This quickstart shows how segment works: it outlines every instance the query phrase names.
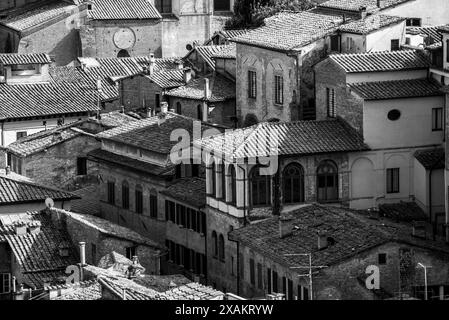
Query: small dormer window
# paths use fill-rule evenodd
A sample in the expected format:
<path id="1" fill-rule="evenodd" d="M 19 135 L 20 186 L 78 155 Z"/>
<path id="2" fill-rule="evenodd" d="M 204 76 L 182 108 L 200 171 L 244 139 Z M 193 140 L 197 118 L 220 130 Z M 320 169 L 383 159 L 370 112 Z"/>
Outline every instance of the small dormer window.
<path id="1" fill-rule="evenodd" d="M 11 67 L 12 75 L 17 76 L 31 75 L 35 74 L 39 74 L 39 66 L 34 64 L 19 64 L 15 65 L 12 65 Z"/>

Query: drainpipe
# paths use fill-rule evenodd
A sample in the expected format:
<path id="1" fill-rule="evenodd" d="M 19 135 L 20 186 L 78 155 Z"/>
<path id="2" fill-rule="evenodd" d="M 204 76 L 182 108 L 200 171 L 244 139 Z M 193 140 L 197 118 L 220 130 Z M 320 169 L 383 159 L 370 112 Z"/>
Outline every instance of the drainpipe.
<path id="1" fill-rule="evenodd" d="M 430 223 L 432 227 L 432 235 L 434 242 L 436 239 L 436 231 L 437 227 L 436 223 L 437 223 L 436 219 L 432 219 L 432 174 L 435 169 L 436 166 L 440 161 L 444 159 L 445 155 L 444 153 L 443 155 L 443 159 L 441 157 L 433 164 L 429 170 L 429 215 Z"/>
<path id="2" fill-rule="evenodd" d="M 1 126 L 1 146 L 4 146 L 4 121 L 2 121 Z"/>

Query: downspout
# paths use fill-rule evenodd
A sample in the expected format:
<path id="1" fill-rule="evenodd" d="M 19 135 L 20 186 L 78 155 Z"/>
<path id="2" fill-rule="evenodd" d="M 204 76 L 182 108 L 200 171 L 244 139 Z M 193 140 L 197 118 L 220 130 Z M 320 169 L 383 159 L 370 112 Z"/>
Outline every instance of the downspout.
<path id="1" fill-rule="evenodd" d="M 1 146 L 4 146 L 4 121 L 2 121 L 1 128 Z"/>

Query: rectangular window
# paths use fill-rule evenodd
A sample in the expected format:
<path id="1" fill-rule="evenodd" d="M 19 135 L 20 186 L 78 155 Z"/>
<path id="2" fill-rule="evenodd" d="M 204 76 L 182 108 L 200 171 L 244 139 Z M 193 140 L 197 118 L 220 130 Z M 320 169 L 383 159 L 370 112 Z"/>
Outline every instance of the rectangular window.
<path id="1" fill-rule="evenodd" d="M 108 181 L 107 184 L 107 202 L 114 205 L 115 203 L 115 183 L 111 181 Z"/>
<path id="2" fill-rule="evenodd" d="M 214 11 L 230 11 L 230 0 L 214 0 Z"/>
<path id="3" fill-rule="evenodd" d="M 387 257 L 386 253 L 382 253 L 378 254 L 378 263 L 379 265 L 383 265 L 387 263 Z"/>
<path id="4" fill-rule="evenodd" d="M 122 185 L 122 207 L 125 209 L 129 209 L 129 187 L 126 185 Z"/>
<path id="5" fill-rule="evenodd" d="M 263 284 L 262 265 L 259 263 L 257 263 L 257 282 L 258 282 L 257 284 L 259 289 L 263 289 Z"/>
<path id="6" fill-rule="evenodd" d="M 157 195 L 155 194 L 150 194 L 150 217 L 153 218 L 157 218 L 158 216 L 158 210 Z"/>
<path id="7" fill-rule="evenodd" d="M 255 264 L 254 259 L 250 258 L 249 263 L 250 261 L 250 281 L 252 285 L 255 285 Z"/>
<path id="8" fill-rule="evenodd" d="M 248 73 L 248 97 L 250 98 L 254 98 L 255 100 L 257 93 L 257 75 L 255 71 L 249 70 Z"/>
<path id="9" fill-rule="evenodd" d="M 172 0 L 155 0 L 154 4 L 155 4 L 156 9 L 162 14 L 165 14 L 172 13 Z"/>
<path id="10" fill-rule="evenodd" d="M 283 77 L 278 75 L 276 75 L 275 78 L 275 103 L 278 104 L 283 104 Z"/>
<path id="11" fill-rule="evenodd" d="M 87 173 L 87 158 L 85 157 L 78 157 L 77 160 L 77 175 L 86 175 Z"/>
<path id="12" fill-rule="evenodd" d="M 335 98 L 335 89 L 331 88 L 326 88 L 327 102 L 327 113 L 328 117 L 332 117 L 332 118 L 336 117 Z"/>
<path id="13" fill-rule="evenodd" d="M 443 108 L 433 108 L 432 111 L 432 131 L 441 131 L 443 128 Z"/>
<path id="14" fill-rule="evenodd" d="M 387 193 L 399 193 L 399 168 L 390 168 L 388 169 L 387 170 Z"/>
<path id="15" fill-rule="evenodd" d="M 268 286 L 267 290 L 269 294 L 272 293 L 272 277 L 271 268 L 267 268 L 267 286 Z"/>
<path id="16" fill-rule="evenodd" d="M 406 26 L 419 26 L 417 27 L 421 26 L 421 18 L 409 18 L 407 19 L 406 20 Z"/>
<path id="17" fill-rule="evenodd" d="M 143 213 L 143 197 L 142 190 L 135 190 L 135 212 L 140 214 Z"/>
<path id="18" fill-rule="evenodd" d="M 186 209 L 185 207 L 181 205 L 180 208 L 180 222 L 179 224 L 183 227 L 187 226 L 186 225 Z"/>
<path id="19" fill-rule="evenodd" d="M 287 292 L 286 299 L 289 300 L 293 300 L 293 281 L 291 279 L 287 279 Z"/>
<path id="20" fill-rule="evenodd" d="M 131 246 L 133 247 L 126 247 L 126 257 L 131 260 L 132 260 L 135 255 L 136 257 L 137 247 L 135 246 Z"/>
<path id="21" fill-rule="evenodd" d="M 19 139 L 27 136 L 27 132 L 25 131 L 19 131 L 21 132 L 16 132 L 16 140 L 20 140 Z"/>
<path id="22" fill-rule="evenodd" d="M 399 39 L 392 39 L 391 42 L 391 51 L 396 51 L 400 49 L 399 43 Z"/>
<path id="23" fill-rule="evenodd" d="M 347 37 L 346 46 L 347 44 L 347 51 L 351 51 L 352 50 L 354 46 L 353 44 L 354 42 L 352 38 L 351 37 Z"/>
<path id="24" fill-rule="evenodd" d="M 285 300 L 287 297 L 287 279 L 284 275 L 282 278 L 282 293 L 284 294 Z"/>
<path id="25" fill-rule="evenodd" d="M 11 291 L 11 274 L 9 273 L 0 273 L 0 294 L 4 294 L 12 292 Z"/>
<path id="26" fill-rule="evenodd" d="M 275 271 L 273 271 L 272 274 L 272 278 L 273 286 L 272 284 L 273 290 L 274 293 L 278 293 L 278 273 Z"/>
<path id="27" fill-rule="evenodd" d="M 339 51 L 339 36 L 337 35 L 332 35 L 330 38 L 330 50 L 333 51 Z"/>

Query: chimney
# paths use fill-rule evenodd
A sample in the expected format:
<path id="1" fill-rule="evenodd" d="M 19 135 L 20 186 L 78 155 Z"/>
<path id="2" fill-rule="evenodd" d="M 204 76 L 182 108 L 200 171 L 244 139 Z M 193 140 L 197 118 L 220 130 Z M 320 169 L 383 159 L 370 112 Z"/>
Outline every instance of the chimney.
<path id="1" fill-rule="evenodd" d="M 367 15 L 367 8 L 363 6 L 362 5 L 359 9 L 360 20 L 361 19 L 365 19 Z"/>
<path id="2" fill-rule="evenodd" d="M 424 221 L 414 221 L 413 223 L 412 232 L 412 236 L 414 237 L 426 239 L 426 222 Z"/>
<path id="3" fill-rule="evenodd" d="M 205 99 L 209 99 L 211 95 L 210 84 L 209 85 L 209 80 L 208 78 L 204 78 L 204 97 Z"/>
<path id="4" fill-rule="evenodd" d="M 319 233 L 318 236 L 318 248 L 319 250 L 326 249 L 328 246 L 328 240 L 327 235 L 323 233 Z"/>
<path id="5" fill-rule="evenodd" d="M 125 113 L 125 108 L 122 104 L 120 112 L 123 113 Z"/>
<path id="6" fill-rule="evenodd" d="M 154 53 L 151 52 L 149 56 L 148 73 L 149 75 L 153 74 L 155 65 L 155 60 Z"/>
<path id="7" fill-rule="evenodd" d="M 147 118 L 153 117 L 152 116 L 152 108 L 148 107 L 147 110 Z"/>
<path id="8" fill-rule="evenodd" d="M 57 132 L 54 132 L 52 139 L 53 142 L 56 142 L 62 140 L 62 133 L 59 131 L 55 131 Z"/>
<path id="9" fill-rule="evenodd" d="M 281 239 L 282 239 L 292 234 L 293 232 L 293 221 L 294 221 L 292 217 L 285 216 L 281 216 L 279 219 L 279 235 Z"/>
<path id="10" fill-rule="evenodd" d="M 15 234 L 18 236 L 22 236 L 27 234 L 27 226 L 25 222 L 19 220 L 15 222 L 14 225 Z"/>
<path id="11" fill-rule="evenodd" d="M 184 66 L 183 62 L 182 60 L 178 60 L 175 62 L 177 66 L 178 71 L 179 70 L 183 70 Z"/>
<path id="12" fill-rule="evenodd" d="M 343 14 L 342 16 L 342 20 L 343 24 L 346 23 L 346 14 Z"/>
<path id="13" fill-rule="evenodd" d="M 41 225 L 40 221 L 34 221 L 28 225 L 28 229 L 30 234 L 39 234 L 41 226 Z"/>
<path id="14" fill-rule="evenodd" d="M 168 111 L 168 103 L 164 101 L 160 103 L 161 107 L 161 113 L 167 113 Z"/>
<path id="15" fill-rule="evenodd" d="M 187 68 L 189 67 L 185 68 L 184 69 L 183 79 L 186 84 L 189 82 L 190 82 L 192 76 L 192 72 L 191 68 Z"/>
<path id="16" fill-rule="evenodd" d="M 80 262 L 81 266 L 85 266 L 86 265 L 85 254 L 85 242 L 79 242 L 80 258 Z"/>
<path id="17" fill-rule="evenodd" d="M 5 174 L 8 175 L 12 172 L 11 171 L 10 166 L 6 166 L 5 170 Z"/>

